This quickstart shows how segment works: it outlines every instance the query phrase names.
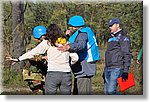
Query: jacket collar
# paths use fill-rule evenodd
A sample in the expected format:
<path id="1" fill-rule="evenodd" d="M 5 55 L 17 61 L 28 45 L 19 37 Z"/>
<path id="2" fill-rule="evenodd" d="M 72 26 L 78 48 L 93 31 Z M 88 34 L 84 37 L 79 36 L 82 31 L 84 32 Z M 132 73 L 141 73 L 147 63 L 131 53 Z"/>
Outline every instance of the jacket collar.
<path id="1" fill-rule="evenodd" d="M 110 34 L 114 37 L 121 36 L 122 34 L 122 29 L 118 30 L 119 31 L 112 33 L 114 34 Z"/>

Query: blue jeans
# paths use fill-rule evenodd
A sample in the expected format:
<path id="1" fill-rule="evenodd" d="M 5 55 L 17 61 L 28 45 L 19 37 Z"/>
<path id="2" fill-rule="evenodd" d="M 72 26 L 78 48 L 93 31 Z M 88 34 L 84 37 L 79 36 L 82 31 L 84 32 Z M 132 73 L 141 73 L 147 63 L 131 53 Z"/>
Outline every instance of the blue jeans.
<path id="1" fill-rule="evenodd" d="M 116 95 L 117 93 L 117 87 L 118 83 L 117 82 L 117 78 L 118 78 L 122 75 L 123 69 L 124 68 L 107 68 L 107 66 L 104 70 L 104 94 L 107 95 Z"/>

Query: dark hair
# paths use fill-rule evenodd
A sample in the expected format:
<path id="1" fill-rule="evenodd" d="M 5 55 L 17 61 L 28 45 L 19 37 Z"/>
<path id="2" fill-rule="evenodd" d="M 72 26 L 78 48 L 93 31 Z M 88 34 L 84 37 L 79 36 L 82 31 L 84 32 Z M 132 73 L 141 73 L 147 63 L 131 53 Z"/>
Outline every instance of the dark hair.
<path id="1" fill-rule="evenodd" d="M 47 29 L 46 38 L 46 40 L 49 40 L 52 46 L 56 46 L 55 43 L 56 41 L 59 37 L 66 38 L 66 36 L 58 26 L 59 25 L 54 24 L 50 24 Z"/>

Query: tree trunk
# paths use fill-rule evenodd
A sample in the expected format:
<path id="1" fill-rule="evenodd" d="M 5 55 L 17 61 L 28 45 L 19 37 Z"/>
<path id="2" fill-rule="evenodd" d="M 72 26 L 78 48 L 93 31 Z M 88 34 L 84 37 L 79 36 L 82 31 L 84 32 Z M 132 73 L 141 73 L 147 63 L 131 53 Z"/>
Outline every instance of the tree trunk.
<path id="1" fill-rule="evenodd" d="M 25 46 L 23 39 L 25 38 L 23 38 L 24 36 L 24 26 L 23 28 L 24 20 L 24 13 L 23 8 L 24 4 L 20 1 L 21 2 L 13 2 L 12 5 L 12 21 L 13 19 L 12 23 L 13 21 L 12 28 L 13 33 L 12 31 L 13 42 L 12 49 L 13 47 L 12 54 L 15 59 L 16 58 L 17 58 L 24 52 L 25 48 L 24 46 Z M 16 63 L 16 64 L 12 66 L 12 69 L 17 72 L 21 72 L 22 69 L 24 64 L 23 62 L 19 62 L 21 63 Z"/>

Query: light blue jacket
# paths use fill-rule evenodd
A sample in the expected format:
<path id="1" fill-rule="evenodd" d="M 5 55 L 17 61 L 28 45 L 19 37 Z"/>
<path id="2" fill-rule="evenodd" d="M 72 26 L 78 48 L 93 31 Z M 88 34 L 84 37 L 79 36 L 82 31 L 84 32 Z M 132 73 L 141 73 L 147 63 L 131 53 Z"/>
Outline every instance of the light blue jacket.
<path id="1" fill-rule="evenodd" d="M 79 56 L 79 60 L 82 60 L 80 61 L 85 60 L 88 62 L 93 62 L 99 60 L 100 60 L 100 53 L 98 47 L 98 45 L 96 41 L 96 38 L 93 32 L 90 27 L 86 27 L 81 29 L 80 29 L 75 32 L 69 39 L 70 44 L 71 43 L 74 43 L 79 33 L 79 31 L 82 33 L 86 33 L 88 38 L 87 44 L 86 45 L 86 49 L 83 49 L 84 51 L 77 52 Z M 86 52 L 86 56 L 85 54 Z"/>

